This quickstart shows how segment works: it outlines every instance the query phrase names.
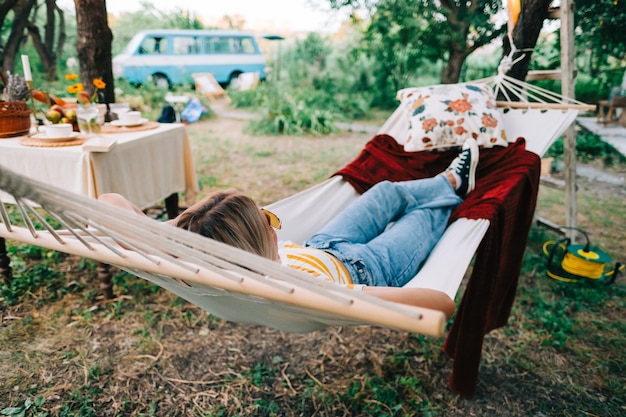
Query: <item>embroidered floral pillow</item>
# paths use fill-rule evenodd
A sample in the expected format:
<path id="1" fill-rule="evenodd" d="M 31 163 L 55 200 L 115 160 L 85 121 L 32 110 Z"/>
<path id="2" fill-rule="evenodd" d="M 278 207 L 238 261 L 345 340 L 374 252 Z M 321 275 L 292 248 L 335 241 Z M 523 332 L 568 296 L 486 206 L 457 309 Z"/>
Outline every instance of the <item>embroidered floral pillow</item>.
<path id="1" fill-rule="evenodd" d="M 508 146 L 507 140 L 500 113 L 497 109 L 494 96 L 490 88 L 484 85 L 462 84 L 445 84 L 434 86 L 406 89 L 398 91 L 398 98 L 405 104 L 409 112 L 409 128 L 408 137 L 404 147 L 405 151 L 420 151 L 447 148 L 461 145 L 466 139 L 471 138 L 476 139 L 480 147 Z"/>

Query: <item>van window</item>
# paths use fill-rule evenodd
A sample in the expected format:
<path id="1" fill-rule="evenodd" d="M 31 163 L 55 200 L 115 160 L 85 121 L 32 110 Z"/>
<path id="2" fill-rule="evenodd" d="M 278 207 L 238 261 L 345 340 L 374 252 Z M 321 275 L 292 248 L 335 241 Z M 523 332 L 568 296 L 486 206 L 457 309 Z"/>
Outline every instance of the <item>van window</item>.
<path id="1" fill-rule="evenodd" d="M 158 54 L 167 53 L 167 39 L 162 37 L 147 36 L 141 44 L 139 50 L 139 54 Z"/>
<path id="2" fill-rule="evenodd" d="M 205 53 L 226 53 L 230 52 L 229 38 L 221 37 L 210 37 L 212 38 L 207 38 L 207 42 L 205 43 L 208 47 Z"/>
<path id="3" fill-rule="evenodd" d="M 201 45 L 200 38 L 196 37 L 184 36 L 174 36 L 173 39 L 173 54 L 198 54 L 201 49 Z"/>
<path id="4" fill-rule="evenodd" d="M 219 54 L 248 54 L 257 53 L 252 38 L 214 36 L 205 39 L 205 53 L 210 54 L 210 53 Z"/>
<path id="5" fill-rule="evenodd" d="M 251 38 L 240 38 L 241 44 L 241 48 L 240 52 L 243 53 L 249 54 L 256 53 L 255 47 L 253 43 Z"/>

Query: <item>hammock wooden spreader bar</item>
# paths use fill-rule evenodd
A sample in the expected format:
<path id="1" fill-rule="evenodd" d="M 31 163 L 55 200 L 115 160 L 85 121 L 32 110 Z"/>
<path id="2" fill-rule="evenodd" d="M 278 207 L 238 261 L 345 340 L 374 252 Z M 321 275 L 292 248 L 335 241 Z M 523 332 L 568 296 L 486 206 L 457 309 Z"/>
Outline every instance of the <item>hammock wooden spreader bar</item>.
<path id="1" fill-rule="evenodd" d="M 567 110 L 590 111 L 594 111 L 596 107 L 595 105 L 579 104 L 569 104 L 549 103 L 527 102 L 498 101 L 497 101 L 496 102 L 497 106 L 501 108 L 526 109 L 544 109 Z"/>
<path id="2" fill-rule="evenodd" d="M 10 210 L 6 202 L 0 201 L 0 237 L 88 258 L 122 268 L 151 281 L 167 289 L 211 313 L 228 320 L 266 325 L 266 319 L 259 314 L 273 315 L 278 328 L 289 331 L 306 332 L 334 325 L 371 325 L 435 336 L 443 335 L 446 318 L 441 312 L 393 303 L 311 277 L 307 274 L 284 267 L 277 263 L 187 231 L 129 212 L 23 177 L 0 166 L 0 190 L 12 196 L 18 209 Z M 284 322 L 279 318 L 285 314 Z"/>

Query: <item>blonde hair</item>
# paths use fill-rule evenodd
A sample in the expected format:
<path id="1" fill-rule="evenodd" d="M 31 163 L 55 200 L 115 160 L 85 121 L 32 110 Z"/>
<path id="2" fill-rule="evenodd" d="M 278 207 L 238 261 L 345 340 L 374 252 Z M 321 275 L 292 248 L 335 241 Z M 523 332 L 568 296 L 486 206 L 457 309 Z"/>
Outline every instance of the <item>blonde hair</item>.
<path id="1" fill-rule="evenodd" d="M 213 193 L 184 211 L 177 219 L 177 226 L 204 236 L 273 260 L 273 242 L 274 238 L 267 219 L 253 200 L 242 193 L 234 190 L 227 190 Z"/>

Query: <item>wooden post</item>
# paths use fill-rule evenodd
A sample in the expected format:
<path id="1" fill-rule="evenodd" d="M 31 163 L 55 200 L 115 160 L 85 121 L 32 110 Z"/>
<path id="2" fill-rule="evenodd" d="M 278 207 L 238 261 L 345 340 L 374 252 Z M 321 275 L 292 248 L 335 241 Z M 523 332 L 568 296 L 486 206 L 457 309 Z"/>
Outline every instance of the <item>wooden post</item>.
<path id="1" fill-rule="evenodd" d="M 560 30 L 561 38 L 561 46 L 562 95 L 568 97 L 574 98 L 575 97 L 574 30 L 574 5 L 573 0 L 561 0 L 560 13 L 561 26 Z M 564 135 L 564 155 L 565 169 L 564 173 L 565 187 L 565 221 L 567 227 L 576 227 L 577 221 L 576 180 L 576 141 L 575 124 L 572 124 L 567 130 Z M 574 239 L 575 232 L 570 229 L 567 233 L 571 239 Z"/>

